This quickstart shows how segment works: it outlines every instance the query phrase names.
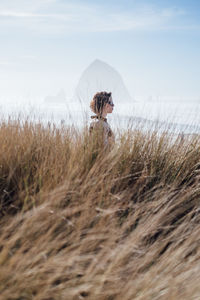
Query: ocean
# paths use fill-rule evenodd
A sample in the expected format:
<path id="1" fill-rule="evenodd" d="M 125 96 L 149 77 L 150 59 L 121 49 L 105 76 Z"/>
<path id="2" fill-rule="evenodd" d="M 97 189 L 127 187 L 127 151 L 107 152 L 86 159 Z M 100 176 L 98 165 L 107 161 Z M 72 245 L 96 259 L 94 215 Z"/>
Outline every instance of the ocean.
<path id="1" fill-rule="evenodd" d="M 200 103 L 196 102 L 149 102 L 137 101 L 139 102 L 127 103 L 116 103 L 112 114 L 108 114 L 107 117 L 109 123 L 114 129 L 121 128 L 125 129 L 131 126 L 135 126 L 138 124 L 142 127 L 153 127 L 157 126 L 163 130 L 173 130 L 178 132 L 193 133 L 200 133 Z M 0 117 L 2 121 L 9 118 L 19 118 L 24 121 L 27 117 L 31 120 L 44 122 L 44 124 L 49 122 L 54 123 L 57 127 L 61 124 L 70 125 L 74 125 L 80 128 L 84 125 L 90 123 L 90 116 L 94 114 L 89 110 L 89 102 L 88 104 L 77 102 L 46 103 L 41 99 L 35 99 L 29 102 L 21 101 L 7 101 L 3 102 L 1 99 L 0 106 L 1 110 Z"/>

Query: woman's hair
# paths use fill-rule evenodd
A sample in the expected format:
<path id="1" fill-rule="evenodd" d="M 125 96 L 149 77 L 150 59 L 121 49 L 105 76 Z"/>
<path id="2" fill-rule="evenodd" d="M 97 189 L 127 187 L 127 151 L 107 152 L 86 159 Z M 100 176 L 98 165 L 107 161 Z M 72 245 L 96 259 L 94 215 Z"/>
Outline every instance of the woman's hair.
<path id="1" fill-rule="evenodd" d="M 104 91 L 105 92 L 99 92 L 95 94 L 91 102 L 90 103 L 90 107 L 92 111 L 96 114 L 101 114 L 103 110 L 104 105 L 107 103 L 108 103 L 109 99 L 110 98 L 112 93 L 108 93 Z"/>

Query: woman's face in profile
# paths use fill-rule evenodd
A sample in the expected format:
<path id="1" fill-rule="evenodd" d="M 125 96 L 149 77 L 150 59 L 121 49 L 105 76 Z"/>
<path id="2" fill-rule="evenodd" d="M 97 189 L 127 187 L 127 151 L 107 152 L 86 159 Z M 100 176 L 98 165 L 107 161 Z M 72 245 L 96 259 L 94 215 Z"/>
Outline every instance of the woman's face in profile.
<path id="1" fill-rule="evenodd" d="M 111 97 L 109 98 L 109 102 L 107 103 L 106 104 L 105 108 L 107 113 L 112 113 L 114 106 L 113 100 L 111 95 Z"/>

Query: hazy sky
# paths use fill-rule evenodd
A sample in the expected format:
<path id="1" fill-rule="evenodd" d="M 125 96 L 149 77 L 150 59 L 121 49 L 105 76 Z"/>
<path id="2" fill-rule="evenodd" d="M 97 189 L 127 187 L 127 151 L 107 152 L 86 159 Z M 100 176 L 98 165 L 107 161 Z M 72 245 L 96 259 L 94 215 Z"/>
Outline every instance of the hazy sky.
<path id="1" fill-rule="evenodd" d="M 119 71 L 132 96 L 147 98 L 152 95 L 154 97 L 165 97 L 195 98 L 200 99 L 200 1 L 188 0 L 149 1 L 137 0 L 45 0 L 0 0 L 0 99 L 6 96 L 26 97 L 50 95 L 56 94 L 62 87 L 70 97 L 83 71 L 91 62 L 97 58 L 106 62 Z"/>

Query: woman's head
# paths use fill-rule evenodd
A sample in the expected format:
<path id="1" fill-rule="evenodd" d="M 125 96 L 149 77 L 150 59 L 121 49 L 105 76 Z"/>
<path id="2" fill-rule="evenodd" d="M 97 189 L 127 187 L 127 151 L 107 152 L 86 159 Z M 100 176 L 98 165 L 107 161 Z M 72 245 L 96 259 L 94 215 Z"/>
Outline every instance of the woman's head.
<path id="1" fill-rule="evenodd" d="M 114 105 L 112 99 L 112 92 L 108 93 L 104 91 L 105 92 L 99 92 L 95 94 L 90 104 L 90 107 L 93 112 L 98 115 L 102 115 L 103 113 L 107 114 L 108 113 L 112 113 Z"/>

